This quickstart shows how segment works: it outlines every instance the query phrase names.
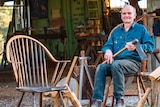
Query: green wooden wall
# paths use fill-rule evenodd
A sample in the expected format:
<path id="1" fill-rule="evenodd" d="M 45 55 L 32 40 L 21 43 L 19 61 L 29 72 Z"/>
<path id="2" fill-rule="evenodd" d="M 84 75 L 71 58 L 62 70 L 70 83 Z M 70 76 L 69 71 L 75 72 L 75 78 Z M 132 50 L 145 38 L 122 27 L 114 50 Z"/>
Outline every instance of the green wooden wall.
<path id="1" fill-rule="evenodd" d="M 68 59 L 72 58 L 74 54 L 74 51 L 77 45 L 77 41 L 75 37 L 76 26 L 87 23 L 87 17 L 86 19 L 87 13 L 86 14 L 87 1 L 85 0 L 48 0 L 48 19 L 41 19 L 36 19 L 32 20 L 32 25 L 34 28 L 38 28 L 47 27 L 49 26 L 48 20 L 49 19 L 53 17 L 56 17 L 56 15 L 60 15 L 60 17 L 63 17 L 65 22 L 65 27 L 67 35 L 66 44 L 66 51 L 67 51 L 66 55 Z M 49 40 L 45 45 L 49 48 L 52 53 L 52 54 L 56 54 L 55 49 L 57 43 L 61 44 L 59 46 L 60 51 L 63 53 L 64 47 L 64 46 L 61 42 L 61 41 L 57 39 L 58 40 Z M 60 13 L 58 14 L 54 14 L 54 12 Z M 63 55 L 62 53 L 60 56 L 64 56 Z"/>

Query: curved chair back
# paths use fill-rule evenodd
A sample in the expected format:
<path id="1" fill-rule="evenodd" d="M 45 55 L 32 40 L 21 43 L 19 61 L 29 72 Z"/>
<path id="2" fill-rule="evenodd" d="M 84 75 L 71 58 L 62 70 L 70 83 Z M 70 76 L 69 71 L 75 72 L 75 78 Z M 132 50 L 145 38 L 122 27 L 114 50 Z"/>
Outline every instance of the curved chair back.
<path id="1" fill-rule="evenodd" d="M 56 86 L 57 83 L 60 79 L 65 68 L 67 63 L 71 61 L 69 60 L 59 60 L 55 59 L 49 51 L 42 43 L 35 39 L 31 37 L 24 35 L 16 35 L 9 39 L 8 43 L 7 41 L 6 50 L 6 55 L 8 62 L 10 62 L 12 65 L 13 70 L 15 78 L 17 85 L 17 90 L 23 92 L 31 92 L 33 95 L 33 105 L 35 106 L 34 92 L 35 93 L 41 93 L 41 100 L 39 101 L 42 101 L 42 93 L 44 92 L 57 91 L 64 90 L 65 88 L 65 86 Z M 52 69 L 53 71 L 48 72 L 47 66 L 48 62 L 47 59 L 48 59 L 53 62 L 50 64 L 53 64 Z M 22 95 L 22 97 L 21 100 L 23 97 Z"/>

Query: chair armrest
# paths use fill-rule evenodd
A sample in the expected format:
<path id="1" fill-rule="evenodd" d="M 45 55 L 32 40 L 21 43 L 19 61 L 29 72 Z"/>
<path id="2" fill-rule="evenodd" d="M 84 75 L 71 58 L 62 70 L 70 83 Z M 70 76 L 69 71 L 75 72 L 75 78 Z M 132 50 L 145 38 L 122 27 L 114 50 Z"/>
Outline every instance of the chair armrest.
<path id="1" fill-rule="evenodd" d="M 63 62 L 61 63 L 66 62 L 71 62 L 71 60 L 58 60 L 58 62 Z"/>
<path id="2" fill-rule="evenodd" d="M 159 48 L 155 48 L 153 52 L 153 54 L 160 53 L 160 49 Z"/>
<path id="3" fill-rule="evenodd" d="M 159 63 L 160 63 L 160 56 L 159 58 L 160 49 L 159 48 L 155 48 L 153 52 L 153 54 Z"/>

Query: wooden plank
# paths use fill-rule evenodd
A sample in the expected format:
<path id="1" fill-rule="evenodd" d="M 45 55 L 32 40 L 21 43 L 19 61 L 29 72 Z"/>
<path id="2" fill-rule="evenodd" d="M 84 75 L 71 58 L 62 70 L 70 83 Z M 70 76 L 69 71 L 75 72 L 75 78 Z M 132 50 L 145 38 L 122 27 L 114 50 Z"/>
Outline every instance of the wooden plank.
<path id="1" fill-rule="evenodd" d="M 155 81 L 159 81 L 160 79 L 160 72 L 159 74 L 160 70 L 160 66 L 157 68 L 151 73 L 149 75 L 150 80 Z"/>

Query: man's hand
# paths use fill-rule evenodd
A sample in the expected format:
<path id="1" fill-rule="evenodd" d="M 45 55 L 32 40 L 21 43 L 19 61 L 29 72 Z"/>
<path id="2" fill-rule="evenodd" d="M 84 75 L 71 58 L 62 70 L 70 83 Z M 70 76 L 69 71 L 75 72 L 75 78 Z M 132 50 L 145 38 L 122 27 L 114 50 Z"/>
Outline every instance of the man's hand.
<path id="1" fill-rule="evenodd" d="M 111 64 L 113 61 L 113 52 L 112 54 L 111 50 L 106 50 L 106 53 L 104 54 L 104 58 L 108 64 Z"/>
<path id="2" fill-rule="evenodd" d="M 134 51 L 136 48 L 137 47 L 133 44 L 131 43 L 133 42 L 127 42 L 125 46 L 129 51 Z"/>

